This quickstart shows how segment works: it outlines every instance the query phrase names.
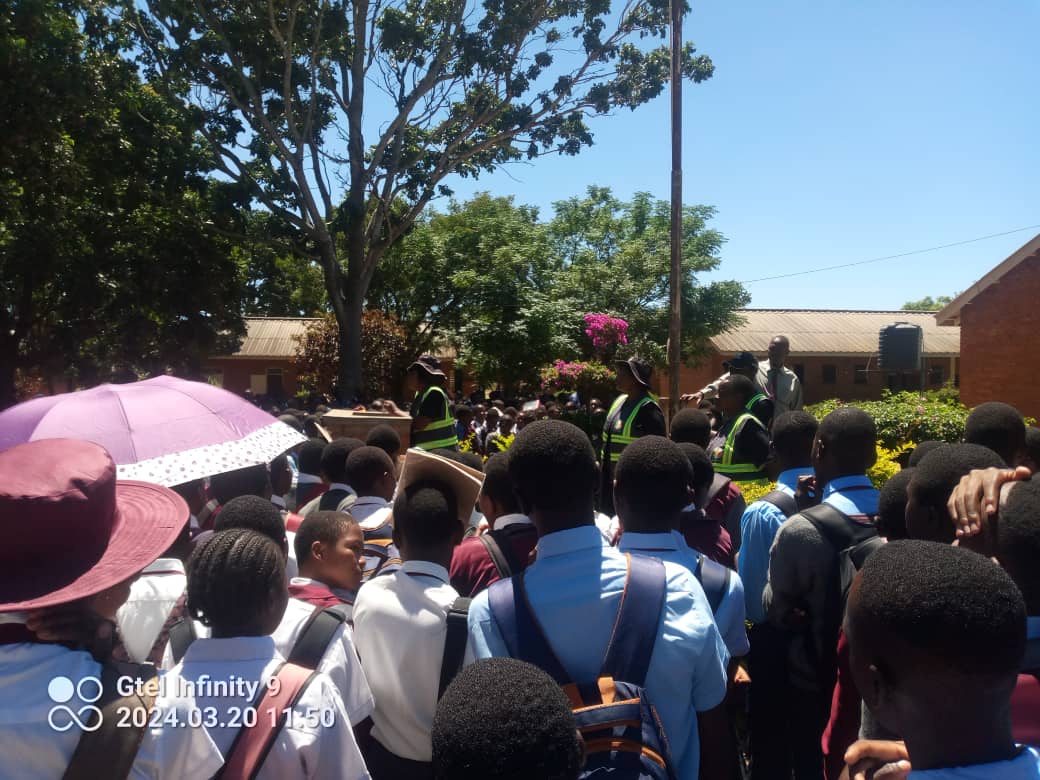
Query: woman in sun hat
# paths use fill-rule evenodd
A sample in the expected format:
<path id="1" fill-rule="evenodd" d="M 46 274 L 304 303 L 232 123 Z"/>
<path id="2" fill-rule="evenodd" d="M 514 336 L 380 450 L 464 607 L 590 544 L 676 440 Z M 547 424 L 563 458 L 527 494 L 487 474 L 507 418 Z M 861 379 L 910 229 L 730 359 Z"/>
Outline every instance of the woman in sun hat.
<path id="1" fill-rule="evenodd" d="M 189 518 L 185 501 L 169 489 L 146 483 L 117 480 L 115 463 L 103 447 L 89 442 L 69 439 L 50 439 L 21 444 L 0 453 L 0 525 L 5 537 L 0 545 L 0 755 L 4 758 L 3 778 L 62 778 L 84 730 L 68 713 L 74 713 L 89 725 L 91 709 L 83 710 L 99 694 L 100 680 L 115 637 L 115 613 L 128 596 L 131 580 L 174 542 Z"/>

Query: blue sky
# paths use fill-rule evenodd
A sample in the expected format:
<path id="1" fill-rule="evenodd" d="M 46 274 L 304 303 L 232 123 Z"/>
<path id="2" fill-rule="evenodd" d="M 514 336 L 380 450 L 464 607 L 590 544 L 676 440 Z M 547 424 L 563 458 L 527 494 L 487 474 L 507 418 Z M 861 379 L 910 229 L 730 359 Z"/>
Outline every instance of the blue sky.
<path id="1" fill-rule="evenodd" d="M 727 236 L 719 272 L 703 277 L 748 280 L 932 247 L 1040 223 L 1040 51 L 1035 36 L 1040 26 L 1040 1 L 998 0 L 991 2 L 920 0 L 785 0 L 694 0 L 684 36 L 712 58 L 717 70 L 709 82 L 684 87 L 684 201 L 714 205 L 719 211 L 713 225 Z M 449 181 L 461 199 L 481 189 L 539 206 L 548 218 L 552 201 L 582 193 L 587 184 L 609 185 L 623 199 L 642 189 L 667 199 L 669 184 L 669 108 L 666 94 L 638 110 L 593 121 L 596 145 L 575 158 L 548 158 L 474 180 Z M 859 267 L 748 285 L 754 307 L 896 309 L 906 300 L 961 291 L 1038 232 L 1039 228 L 963 246 Z"/>

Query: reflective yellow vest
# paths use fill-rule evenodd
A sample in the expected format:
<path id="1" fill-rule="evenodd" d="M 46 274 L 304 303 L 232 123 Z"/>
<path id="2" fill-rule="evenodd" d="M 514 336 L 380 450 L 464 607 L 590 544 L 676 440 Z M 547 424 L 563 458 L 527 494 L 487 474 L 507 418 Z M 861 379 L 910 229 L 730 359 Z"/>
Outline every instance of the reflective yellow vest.
<path id="1" fill-rule="evenodd" d="M 760 466 L 750 463 L 734 463 L 733 459 L 737 436 L 742 430 L 745 424 L 757 425 L 765 430 L 765 426 L 752 413 L 744 413 L 736 418 L 726 438 L 720 457 L 716 461 L 714 452 L 712 455 L 712 464 L 716 473 L 727 476 L 736 481 L 760 479 L 764 476 Z"/>
<path id="2" fill-rule="evenodd" d="M 648 404 L 659 405 L 656 397 L 648 392 L 633 408 L 624 422 L 620 432 L 615 429 L 622 407 L 629 397 L 625 394 L 619 395 L 615 400 L 609 410 L 603 430 L 603 447 L 601 451 L 601 461 L 606 463 L 609 455 L 609 461 L 615 463 L 625 447 L 637 438 L 632 435 L 632 427 L 637 416 L 642 408 Z M 609 449 L 606 445 L 609 439 Z"/>
<path id="3" fill-rule="evenodd" d="M 455 427 L 455 421 L 451 415 L 449 402 L 446 392 L 440 387 L 436 385 L 431 385 L 420 395 L 416 393 L 415 410 L 420 409 L 430 393 L 437 392 L 443 397 L 445 414 L 443 418 L 431 421 L 424 430 L 413 430 L 411 446 L 428 451 L 443 448 L 457 448 L 459 444 Z"/>

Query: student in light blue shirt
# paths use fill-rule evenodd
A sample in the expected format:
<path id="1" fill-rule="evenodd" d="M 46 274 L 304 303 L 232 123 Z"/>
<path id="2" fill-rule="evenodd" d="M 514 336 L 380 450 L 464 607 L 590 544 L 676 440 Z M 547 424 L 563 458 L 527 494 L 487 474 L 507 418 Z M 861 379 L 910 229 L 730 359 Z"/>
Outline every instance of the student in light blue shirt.
<path id="1" fill-rule="evenodd" d="M 1013 739 L 1010 701 L 1026 644 L 1026 604 L 1014 581 L 991 559 L 963 548 L 928 541 L 900 540 L 882 546 L 868 558 L 850 590 L 844 631 L 850 643 L 852 672 L 865 703 L 884 726 L 903 737 L 912 780 L 1034 780 L 1040 777 L 1040 757 L 1035 750 L 1017 745 Z"/>
<path id="2" fill-rule="evenodd" d="M 711 610 L 711 598 L 718 603 L 711 611 L 731 659 L 745 655 L 749 648 L 745 623 L 743 586 L 736 573 L 710 560 L 688 546 L 678 530 L 681 512 L 689 501 L 692 472 L 689 460 L 679 445 L 659 436 L 645 436 L 630 444 L 621 455 L 615 471 L 614 502 L 624 532 L 617 548 L 622 552 L 653 557 L 686 567 L 703 585 L 705 581 L 698 572 L 714 570 L 715 577 L 708 576 L 708 582 L 719 582 L 719 595 L 713 594 L 707 602 Z"/>
<path id="3" fill-rule="evenodd" d="M 586 435 L 576 427 L 555 419 L 531 423 L 518 434 L 509 453 L 509 471 L 525 513 L 531 518 L 539 532 L 537 560 L 524 572 L 524 586 L 532 610 L 562 666 L 574 681 L 593 681 L 598 677 L 627 580 L 628 558 L 606 544 L 594 523 L 594 492 L 598 478 L 594 452 Z M 724 706 L 727 653 L 696 579 L 683 567 L 665 562 L 666 596 L 646 678 L 646 694 L 658 712 L 680 779 L 725 777 L 731 754 L 728 722 Z M 470 645 L 475 658 L 509 656 L 504 639 L 489 609 L 488 592 L 484 591 L 475 598 L 469 610 Z"/>

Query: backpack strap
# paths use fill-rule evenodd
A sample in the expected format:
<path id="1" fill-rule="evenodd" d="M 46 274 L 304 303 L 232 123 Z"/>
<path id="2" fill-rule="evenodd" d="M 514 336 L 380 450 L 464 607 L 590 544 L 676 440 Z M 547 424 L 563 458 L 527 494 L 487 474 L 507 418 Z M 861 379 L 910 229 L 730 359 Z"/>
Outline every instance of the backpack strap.
<path id="1" fill-rule="evenodd" d="M 761 498 L 760 500 L 771 504 L 783 512 L 784 516 L 789 518 L 798 513 L 798 508 L 796 500 L 793 496 L 781 490 L 773 490 Z"/>
<path id="2" fill-rule="evenodd" d="M 503 548 L 493 536 L 493 532 L 488 532 L 477 537 L 485 549 L 494 564 L 500 578 L 505 579 L 512 575 L 513 569 L 504 552 Z"/>
<path id="3" fill-rule="evenodd" d="M 92 780 L 101 777 L 123 780 L 129 775 L 145 732 L 149 725 L 159 687 L 159 679 L 155 667 L 150 664 L 110 663 L 104 665 L 101 672 L 102 694 L 88 724 L 93 730 L 84 730 L 63 775 L 63 780 Z M 133 677 L 143 682 L 143 686 L 135 686 L 135 691 L 127 696 L 118 696 L 117 681 L 123 677 Z M 130 719 L 124 718 L 125 710 L 143 710 L 143 716 L 132 713 Z"/>
<path id="4" fill-rule="evenodd" d="M 730 570 L 701 554 L 695 571 L 695 575 L 701 584 L 704 590 L 713 614 L 717 613 L 719 607 L 728 591 L 730 583 Z"/>
<path id="5" fill-rule="evenodd" d="M 555 654 L 529 604 L 524 584 L 524 571 L 513 576 L 493 583 L 488 588 L 489 605 L 492 617 L 502 636 L 510 657 L 525 661 L 541 668 L 562 686 L 571 682 L 570 677 Z"/>
<path id="6" fill-rule="evenodd" d="M 169 646 L 174 663 L 179 663 L 183 658 L 189 646 L 194 642 L 197 637 L 194 621 L 189 617 L 185 617 L 170 626 L 168 638 Z"/>
<path id="7" fill-rule="evenodd" d="M 459 596 L 451 605 L 447 614 L 445 644 L 442 658 L 438 696 L 439 700 L 462 667 L 468 638 L 468 612 L 471 602 L 470 598 Z"/>
<path id="8" fill-rule="evenodd" d="M 666 577 L 664 564 L 656 558 L 626 554 L 628 569 L 625 586 L 603 663 L 601 675 L 608 675 L 617 680 L 637 685 L 644 686 L 666 596 Z"/>
<path id="9" fill-rule="evenodd" d="M 184 620 L 186 616 L 186 610 L 187 590 L 185 589 L 172 608 L 157 636 L 146 658 L 148 662 L 158 667 L 162 661 L 163 655 L 169 641 L 170 633 L 174 625 Z"/>
<path id="10" fill-rule="evenodd" d="M 351 495 L 348 491 L 342 489 L 326 491 L 321 497 L 319 502 L 318 509 L 322 511 L 337 511 L 341 502 Z"/>
<path id="11" fill-rule="evenodd" d="M 288 663 L 311 670 L 317 669 L 328 647 L 336 633 L 346 620 L 346 605 L 333 607 L 320 608 L 316 607 L 307 621 L 293 646 L 288 658 Z"/>
<path id="12" fill-rule="evenodd" d="M 262 692 L 254 705 L 256 716 L 254 725 L 241 728 L 225 757 L 225 763 L 215 777 L 230 780 L 252 780 L 256 777 L 285 722 L 288 710 L 297 704 L 304 690 L 318 672 L 287 662 L 279 666 L 275 675 L 279 685 L 269 684 L 261 687 Z"/>
<path id="13" fill-rule="evenodd" d="M 509 577 L 525 568 L 522 562 L 518 560 L 511 539 L 513 535 L 525 533 L 534 526 L 516 525 L 502 529 L 489 531 L 479 537 L 481 541 L 495 565 L 500 577 L 504 579 Z"/>

